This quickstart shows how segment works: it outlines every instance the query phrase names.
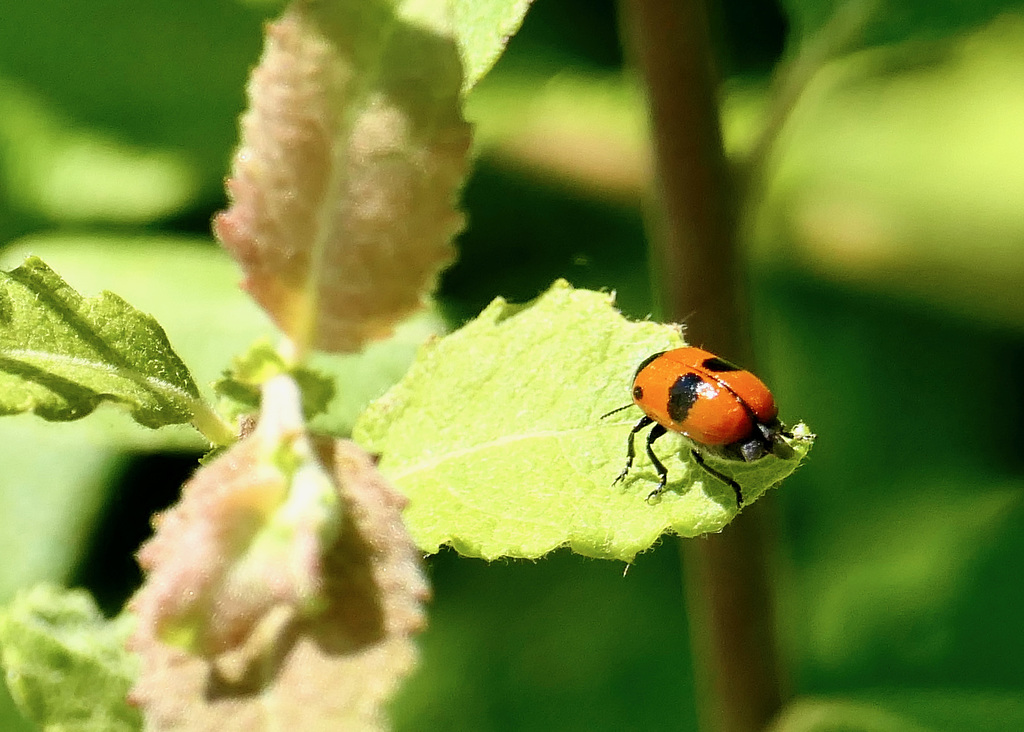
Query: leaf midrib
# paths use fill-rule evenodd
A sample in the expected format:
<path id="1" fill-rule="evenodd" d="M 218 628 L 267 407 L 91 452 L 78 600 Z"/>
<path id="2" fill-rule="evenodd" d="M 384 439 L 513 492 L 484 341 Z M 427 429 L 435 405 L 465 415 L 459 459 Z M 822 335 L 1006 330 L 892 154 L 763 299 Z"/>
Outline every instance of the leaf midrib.
<path id="1" fill-rule="evenodd" d="M 73 356 L 51 352 L 22 349 L 0 349 L 0 358 L 36 367 L 56 363 L 66 364 L 76 367 L 82 367 L 106 374 L 120 377 L 161 398 L 191 405 L 196 401 L 194 397 L 179 387 L 157 377 L 148 375 L 133 368 L 102 361 L 93 361 L 81 356 Z M 54 369 L 50 371 L 61 378 L 68 378 Z"/>
<path id="2" fill-rule="evenodd" d="M 422 472 L 436 469 L 445 463 L 493 449 L 531 440 L 539 439 L 543 440 L 576 434 L 597 433 L 601 431 L 621 427 L 621 425 L 612 424 L 606 425 L 580 427 L 557 430 L 547 430 L 506 435 L 484 442 L 476 443 L 470 446 L 449 451 L 434 459 L 417 463 L 399 472 L 390 472 L 387 477 L 397 481 L 403 480 Z M 385 460 L 384 469 L 388 473 Z"/>

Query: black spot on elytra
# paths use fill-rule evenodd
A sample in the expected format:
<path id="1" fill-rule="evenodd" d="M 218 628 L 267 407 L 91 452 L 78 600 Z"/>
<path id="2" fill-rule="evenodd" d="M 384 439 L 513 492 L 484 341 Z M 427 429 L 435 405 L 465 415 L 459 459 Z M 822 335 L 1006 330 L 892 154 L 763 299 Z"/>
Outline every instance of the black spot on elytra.
<path id="1" fill-rule="evenodd" d="M 632 394 L 635 401 L 639 401 L 643 399 L 644 393 L 642 387 L 638 386 L 634 386 Z"/>
<path id="2" fill-rule="evenodd" d="M 664 354 L 667 351 L 663 351 L 651 355 L 642 361 L 637 368 L 634 375 L 634 380 L 644 368 Z"/>
<path id="3" fill-rule="evenodd" d="M 703 382 L 701 376 L 693 372 L 689 372 L 679 377 L 670 388 L 667 409 L 669 417 L 678 424 L 684 422 L 691 408 L 698 398 L 698 388 Z"/>
<path id="4" fill-rule="evenodd" d="M 711 372 L 722 372 L 739 371 L 743 369 L 719 357 L 713 357 L 704 360 L 701 364 L 701 367 Z"/>

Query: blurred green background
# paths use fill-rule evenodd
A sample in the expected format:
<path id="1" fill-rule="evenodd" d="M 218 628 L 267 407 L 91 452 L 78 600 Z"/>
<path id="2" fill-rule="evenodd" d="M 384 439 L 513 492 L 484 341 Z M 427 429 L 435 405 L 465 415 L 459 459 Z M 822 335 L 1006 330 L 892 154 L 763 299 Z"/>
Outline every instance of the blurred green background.
<path id="1" fill-rule="evenodd" d="M 760 366 L 788 421 L 806 420 L 820 436 L 811 460 L 769 500 L 753 507 L 778 517 L 778 629 L 798 701 L 779 722 L 779 730 L 1024 730 L 1024 635 L 1018 621 L 1024 596 L 1024 273 L 1024 4 L 905 1 L 847 5 L 815 0 L 726 0 L 713 8 L 727 148 L 739 159 L 754 145 L 765 119 L 781 113 L 768 77 L 780 62 L 806 84 L 767 158 L 744 227 Z M 5 4 L 0 20 L 0 259 L 14 267 L 27 252 L 38 253 L 86 295 L 110 288 L 158 318 L 204 385 L 269 325 L 235 288 L 237 273 L 209 237 L 209 219 L 220 207 L 248 69 L 259 57 L 261 24 L 275 3 L 228 0 L 135 3 L 38 1 Z M 496 296 L 525 301 L 562 276 L 577 286 L 615 289 L 625 312 L 640 318 L 651 312 L 642 210 L 650 163 L 641 96 L 622 62 L 614 3 L 595 0 L 537 0 L 502 61 L 470 96 L 468 114 L 477 125 L 477 166 L 464 194 L 470 225 L 460 239 L 461 259 L 443 276 L 437 311 L 454 327 Z M 445 552 L 428 560 L 435 598 L 421 666 L 394 707 L 401 730 L 694 730 L 696 705 L 676 541 L 668 540 L 629 568 L 558 553 L 544 561 L 485 564 Z M 173 501 L 202 447 L 186 430 L 143 434 L 111 410 L 78 423 L 54 426 L 24 417 L 0 419 L 0 599 L 44 578 L 89 588 L 113 614 L 140 579 L 131 554 L 149 532 L 149 515 Z M 422 336 L 440 326 L 424 317 L 366 356 L 330 364 L 348 377 L 327 426 L 340 430 L 402 370 Z M 835 11 L 852 8 L 866 17 L 863 32 L 808 68 L 807 53 L 828 40 Z M 0 730 L 28 730 L 0 691 Z"/>

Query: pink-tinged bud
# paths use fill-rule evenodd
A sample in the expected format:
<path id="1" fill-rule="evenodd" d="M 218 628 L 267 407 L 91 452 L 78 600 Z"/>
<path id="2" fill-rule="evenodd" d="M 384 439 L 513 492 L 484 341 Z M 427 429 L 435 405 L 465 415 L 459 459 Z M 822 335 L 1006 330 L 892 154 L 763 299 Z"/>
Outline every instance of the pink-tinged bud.
<path id="1" fill-rule="evenodd" d="M 416 661 L 411 635 L 422 628 L 428 588 L 419 568 L 419 554 L 405 532 L 400 515 L 405 502 L 377 472 L 372 458 L 351 442 L 310 437 L 302 430 L 297 388 L 288 376 L 277 376 L 264 387 L 264 411 L 254 432 L 198 471 L 185 487 L 181 501 L 157 519 L 157 533 L 138 553 L 148 579 L 129 605 L 138 622 L 129 646 L 143 657 L 143 671 L 131 697 L 146 713 L 148 730 L 266 728 L 269 720 L 298 729 L 323 729 L 327 719 L 345 729 L 377 729 L 383 703 Z"/>

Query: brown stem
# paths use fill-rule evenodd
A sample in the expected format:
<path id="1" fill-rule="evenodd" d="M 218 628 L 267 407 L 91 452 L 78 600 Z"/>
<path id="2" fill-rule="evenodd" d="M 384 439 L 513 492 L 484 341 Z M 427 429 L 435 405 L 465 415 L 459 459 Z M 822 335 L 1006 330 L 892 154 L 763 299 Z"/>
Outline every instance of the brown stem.
<path id="1" fill-rule="evenodd" d="M 646 88 L 654 150 L 657 211 L 652 211 L 651 266 L 655 287 L 666 317 L 685 322 L 690 341 L 742 362 L 749 359 L 743 292 L 737 270 L 737 256 L 734 238 L 736 215 L 732 181 L 722 147 L 718 115 L 717 89 L 703 0 L 622 0 L 623 25 L 631 56 Z"/>
<path id="2" fill-rule="evenodd" d="M 736 234 L 738 196 L 723 151 L 718 117 L 717 82 L 713 66 L 706 11 L 703 0 L 620 0 L 625 40 L 648 93 L 655 162 L 657 204 L 650 267 L 665 317 L 686 323 L 687 340 L 749 365 L 752 361 L 746 310 L 745 282 L 739 270 Z M 752 732 L 763 729 L 782 707 L 783 687 L 777 663 L 771 598 L 766 563 L 770 555 L 764 501 L 718 535 L 683 541 L 686 593 L 691 615 L 703 726 L 723 732 Z"/>
<path id="3" fill-rule="evenodd" d="M 681 541 L 686 597 L 691 624 L 691 637 L 698 682 L 698 708 L 703 729 L 725 732 L 749 732 L 764 730 L 781 709 L 788 685 L 782 677 L 776 649 L 773 605 L 767 562 L 774 522 L 774 506 L 768 497 L 749 508 L 721 534 Z"/>

